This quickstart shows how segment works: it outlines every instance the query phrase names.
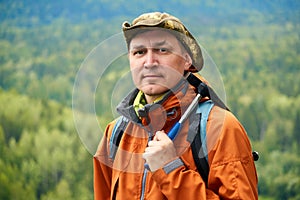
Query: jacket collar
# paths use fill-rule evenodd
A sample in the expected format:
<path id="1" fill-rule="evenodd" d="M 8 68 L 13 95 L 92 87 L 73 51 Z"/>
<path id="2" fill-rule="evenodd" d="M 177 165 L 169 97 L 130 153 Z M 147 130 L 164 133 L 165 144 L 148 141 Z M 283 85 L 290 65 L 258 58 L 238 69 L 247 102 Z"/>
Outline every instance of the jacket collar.
<path id="1" fill-rule="evenodd" d="M 138 116 L 134 108 L 133 103 L 135 99 L 139 92 L 137 88 L 130 92 L 120 103 L 117 107 L 117 112 L 132 121 L 137 123 L 141 123 L 145 126 L 150 126 L 149 129 L 153 131 L 160 130 L 170 123 L 174 123 L 174 120 L 179 120 L 181 114 L 187 107 L 195 96 L 195 88 L 190 85 L 185 79 L 182 79 L 175 87 L 171 89 L 166 93 L 162 99 L 152 104 L 146 104 L 143 108 L 138 111 L 140 116 Z"/>

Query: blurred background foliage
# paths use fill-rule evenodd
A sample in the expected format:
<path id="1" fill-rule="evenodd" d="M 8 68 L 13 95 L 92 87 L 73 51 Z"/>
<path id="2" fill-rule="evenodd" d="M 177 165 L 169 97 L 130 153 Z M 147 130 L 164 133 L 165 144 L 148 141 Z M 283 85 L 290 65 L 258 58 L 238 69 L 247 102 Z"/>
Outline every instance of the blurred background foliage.
<path id="1" fill-rule="evenodd" d="M 233 0 L 224 1 L 194 0 L 184 1 L 174 0 L 163 3 L 157 0 L 147 2 L 135 0 L 131 1 L 119 0 L 114 1 L 102 0 L 73 0 L 57 1 L 8 0 L 0 2 L 0 199 L 92 199 L 92 156 L 85 148 L 77 134 L 72 115 L 72 92 L 76 74 L 81 64 L 92 49 L 102 41 L 121 31 L 121 25 L 123 21 L 132 19 L 143 12 L 156 11 L 164 11 L 176 15 L 183 21 L 214 60 L 222 76 L 227 94 L 227 103 L 231 110 L 240 120 L 246 128 L 254 149 L 260 153 L 260 159 L 256 164 L 258 170 L 260 199 L 300 199 L 300 159 L 299 155 L 300 133 L 300 80 L 299 76 L 300 62 L 300 2 L 296 0 L 247 0 L 243 1 Z M 101 87 L 97 88 L 95 106 L 102 127 L 114 117 L 110 98 L 115 84 L 127 70 L 128 64 L 125 56 L 113 62 L 101 79 Z M 92 133 L 86 122 L 87 135 L 92 134 L 101 137 L 101 133 Z M 90 113 L 82 113 L 82 119 L 89 119 Z M 93 93 L 88 86 L 85 92 Z"/>

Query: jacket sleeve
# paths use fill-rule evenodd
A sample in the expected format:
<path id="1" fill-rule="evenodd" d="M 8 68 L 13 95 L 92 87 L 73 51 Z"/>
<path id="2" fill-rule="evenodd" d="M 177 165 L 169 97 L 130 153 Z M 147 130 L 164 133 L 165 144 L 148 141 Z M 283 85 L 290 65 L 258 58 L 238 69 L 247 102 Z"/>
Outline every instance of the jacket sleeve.
<path id="1" fill-rule="evenodd" d="M 103 166 L 103 164 L 95 157 L 93 158 L 94 170 L 94 199 L 97 200 L 109 200 L 110 198 L 110 191 L 111 180 L 110 175 L 111 173 L 107 166 Z"/>
<path id="2" fill-rule="evenodd" d="M 110 135 L 111 130 L 110 126 L 108 126 L 103 137 L 100 142 L 96 153 L 93 158 L 93 162 L 94 172 L 93 176 L 94 178 L 94 199 L 97 200 L 109 200 L 111 195 L 111 189 L 112 173 L 111 162 L 107 156 L 109 151 L 108 149 L 109 147 L 108 136 L 106 135 Z"/>
<path id="3" fill-rule="evenodd" d="M 212 116 L 208 124 L 207 137 L 211 139 L 208 141 L 207 146 L 209 153 L 210 170 L 209 177 L 209 183 L 208 187 L 213 188 L 213 191 L 219 195 L 223 199 L 258 199 L 258 193 L 257 186 L 258 182 L 256 170 L 252 154 L 252 150 L 250 142 L 246 132 L 240 123 L 232 113 L 223 110 L 215 106 L 214 110 L 215 116 Z M 214 135 L 218 135 L 217 139 L 213 139 Z"/>
<path id="4" fill-rule="evenodd" d="M 211 190 L 206 188 L 205 184 L 198 172 L 187 168 L 184 164 L 171 171 L 167 171 L 162 168 L 156 171 L 152 175 L 152 177 L 156 182 L 158 186 L 164 195 L 170 200 L 178 200 L 183 199 L 196 200 L 201 199 L 220 200 L 219 196 Z M 182 160 L 179 158 L 171 163 L 179 161 L 177 160 Z"/>
<path id="5" fill-rule="evenodd" d="M 173 169 L 164 169 L 165 167 L 154 172 L 152 176 L 164 194 L 169 199 L 254 199 L 258 199 L 257 188 L 257 177 L 252 154 L 250 143 L 246 134 L 243 128 L 235 117 L 231 113 L 218 110 L 218 108 L 214 108 L 212 112 L 217 116 L 210 116 L 207 126 L 207 145 L 209 161 L 210 171 L 208 179 L 208 186 L 206 186 L 200 175 L 197 171 L 190 169 L 189 164 L 187 163 L 177 164 L 177 167 Z M 177 163 L 180 161 L 172 161 Z"/>

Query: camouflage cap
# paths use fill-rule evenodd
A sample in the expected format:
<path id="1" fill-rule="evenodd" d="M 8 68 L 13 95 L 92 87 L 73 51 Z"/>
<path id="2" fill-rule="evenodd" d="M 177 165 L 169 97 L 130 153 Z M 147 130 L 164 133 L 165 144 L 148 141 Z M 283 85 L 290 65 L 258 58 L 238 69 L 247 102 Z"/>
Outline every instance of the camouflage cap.
<path id="1" fill-rule="evenodd" d="M 126 21 L 125 21 L 122 26 L 123 31 L 128 47 L 131 40 L 138 34 L 148 30 L 155 27 L 162 28 L 173 31 L 170 33 L 173 33 L 181 43 L 190 55 L 193 62 L 191 67 L 189 71 L 194 72 L 200 71 L 203 66 L 203 59 L 201 49 L 199 45 L 195 39 L 179 19 L 167 13 L 154 12 L 152 13 L 146 13 L 141 15 L 133 20 L 132 24 Z"/>

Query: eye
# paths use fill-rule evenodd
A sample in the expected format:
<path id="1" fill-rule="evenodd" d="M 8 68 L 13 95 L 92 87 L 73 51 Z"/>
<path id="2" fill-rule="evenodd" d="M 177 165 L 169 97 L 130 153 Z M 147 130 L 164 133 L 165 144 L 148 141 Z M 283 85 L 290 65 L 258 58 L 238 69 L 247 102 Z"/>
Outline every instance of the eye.
<path id="1" fill-rule="evenodd" d="M 136 50 L 131 53 L 134 55 L 141 55 L 145 54 L 146 50 L 142 49 L 138 50 Z"/>
<path id="2" fill-rule="evenodd" d="M 166 53 L 170 51 L 166 48 L 159 48 L 159 52 L 164 53 Z"/>

